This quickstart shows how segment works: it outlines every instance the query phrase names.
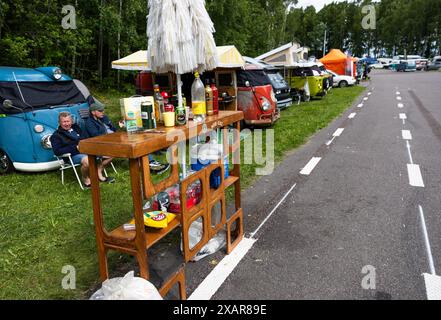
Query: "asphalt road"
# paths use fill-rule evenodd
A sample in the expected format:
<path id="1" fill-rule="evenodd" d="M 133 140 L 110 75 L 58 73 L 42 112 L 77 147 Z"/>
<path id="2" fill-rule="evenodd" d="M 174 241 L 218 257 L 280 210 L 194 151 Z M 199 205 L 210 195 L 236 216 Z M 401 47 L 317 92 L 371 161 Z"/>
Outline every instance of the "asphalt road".
<path id="1" fill-rule="evenodd" d="M 263 177 L 243 193 L 243 206 L 245 214 L 245 230 L 248 238 L 276 205 L 280 206 L 254 236 L 257 241 L 222 285 L 212 299 L 243 299 L 270 300 L 277 299 L 426 299 L 426 290 L 422 273 L 429 273 L 435 268 L 441 272 L 441 214 L 440 210 L 441 168 L 441 72 L 396 73 L 387 71 L 373 71 L 371 83 L 363 96 L 341 117 L 315 135 L 306 145 L 289 155 L 270 176 Z M 299 174 L 313 157 L 322 158 L 309 175 Z M 420 208 L 424 216 L 433 262 L 431 266 L 423 230 Z M 198 277 L 189 277 L 190 292 L 198 286 Z M 200 268 L 204 269 L 204 263 L 190 268 L 190 273 L 201 275 Z M 412 137 L 407 143 L 401 130 L 409 130 Z M 339 127 L 345 130 L 330 142 Z M 414 164 L 415 174 L 408 171 L 408 164 Z M 405 114 L 406 120 L 400 119 L 400 113 Z M 279 202 L 291 188 L 284 201 Z M 347 117 L 356 112 L 354 119 Z M 418 177 L 418 167 L 422 173 Z"/>

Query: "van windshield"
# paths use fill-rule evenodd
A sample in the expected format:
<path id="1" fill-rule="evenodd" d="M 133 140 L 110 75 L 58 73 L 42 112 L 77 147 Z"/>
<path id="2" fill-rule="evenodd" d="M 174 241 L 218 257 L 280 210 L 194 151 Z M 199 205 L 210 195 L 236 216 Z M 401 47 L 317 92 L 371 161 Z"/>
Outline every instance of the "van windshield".
<path id="1" fill-rule="evenodd" d="M 238 87 L 246 87 L 246 81 L 249 81 L 250 85 L 254 87 L 256 86 L 260 86 L 271 85 L 270 79 L 268 77 L 266 73 L 262 70 L 241 70 L 237 72 L 237 77 Z"/>
<path id="2" fill-rule="evenodd" d="M 36 110 L 39 109 L 47 109 L 55 106 L 79 104 L 80 103 L 85 103 L 87 100 L 73 81 L 64 81 L 60 82 L 19 82 L 20 90 L 15 82 L 0 82 L 0 113 L 7 114 L 14 114 L 22 112 L 16 109 L 10 109 L 4 108 L 3 104 L 4 100 L 11 100 L 14 106 L 24 111 L 29 111 L 30 106 Z M 25 101 L 21 98 L 20 89 Z"/>
<path id="3" fill-rule="evenodd" d="M 283 77 L 278 73 L 268 73 L 268 77 L 269 77 L 271 81 L 273 86 L 277 89 L 283 89 L 288 86 L 287 85 L 287 84 Z"/>

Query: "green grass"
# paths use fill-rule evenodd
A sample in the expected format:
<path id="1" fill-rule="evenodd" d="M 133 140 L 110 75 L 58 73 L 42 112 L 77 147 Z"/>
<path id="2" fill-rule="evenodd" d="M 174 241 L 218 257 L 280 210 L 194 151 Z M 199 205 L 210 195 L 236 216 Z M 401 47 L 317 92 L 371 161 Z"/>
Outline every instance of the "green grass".
<path id="1" fill-rule="evenodd" d="M 38 174 L 30 174 L 16 173 L 0 177 L 0 299 L 87 299 L 91 290 L 99 284 L 98 265 L 90 191 L 81 191 L 73 174 L 68 171 L 65 186 L 61 184 L 59 171 Z M 334 90 L 322 100 L 318 100 L 292 107 L 282 112 L 282 117 L 275 126 L 275 158 L 279 163 L 287 152 L 305 143 L 312 134 L 321 129 L 347 109 L 363 90 L 360 86 Z M 128 163 L 124 160 L 115 160 L 115 164 L 118 170 L 117 183 L 103 186 L 102 194 L 106 225 L 109 230 L 127 221 L 131 215 L 132 207 L 128 168 Z M 95 93 L 98 98 L 107 105 L 106 111 L 114 122 L 119 121 L 119 98 L 131 94 L 114 92 Z M 63 290 L 61 284 L 63 278 L 62 267 L 69 264 L 76 268 L 77 288 L 71 291 Z M 242 165 L 242 187 L 247 188 L 255 178 L 256 165 Z M 109 256 L 109 270 L 116 270 L 121 263 L 131 262 L 130 257 L 112 252 Z"/>

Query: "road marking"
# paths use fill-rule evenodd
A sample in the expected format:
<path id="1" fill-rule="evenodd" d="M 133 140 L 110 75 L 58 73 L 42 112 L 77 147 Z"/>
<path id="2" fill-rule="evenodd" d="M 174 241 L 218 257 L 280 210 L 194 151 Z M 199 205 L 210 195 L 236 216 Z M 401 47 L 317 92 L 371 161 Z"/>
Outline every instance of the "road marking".
<path id="1" fill-rule="evenodd" d="M 363 103 L 361 103 L 356 107 L 361 108 L 363 107 Z"/>
<path id="2" fill-rule="evenodd" d="M 368 92 L 367 94 L 368 96 L 372 95 L 372 92 Z"/>
<path id="3" fill-rule="evenodd" d="M 429 300 L 441 300 L 441 278 L 440 276 L 424 273 L 423 275 L 426 287 L 426 292 L 428 301 Z"/>
<path id="4" fill-rule="evenodd" d="M 340 128 L 336 130 L 333 135 L 334 137 L 338 137 L 341 136 L 341 135 L 345 129 L 344 128 Z"/>
<path id="5" fill-rule="evenodd" d="M 420 167 L 419 165 L 411 164 L 407 164 L 408 173 L 409 177 L 409 183 L 411 186 L 418 187 L 425 187 L 421 172 Z"/>
<path id="6" fill-rule="evenodd" d="M 368 101 L 368 99 L 370 98 L 366 97 L 362 100 L 367 101 Z"/>
<path id="7" fill-rule="evenodd" d="M 269 214 L 263 221 L 259 226 L 254 232 L 250 233 L 250 238 L 254 238 L 255 235 L 263 226 L 276 211 L 280 205 L 284 202 L 288 195 L 293 191 L 297 184 L 295 183 L 291 188 L 279 202 Z"/>
<path id="8" fill-rule="evenodd" d="M 320 161 L 323 158 L 317 157 L 313 157 L 308 163 L 300 172 L 300 174 L 305 175 L 310 175 L 310 174 L 314 169 Z"/>
<path id="9" fill-rule="evenodd" d="M 405 113 L 400 113 L 399 116 L 400 119 L 403 120 L 403 124 L 405 124 L 405 119 L 406 121 L 407 117 Z"/>
<path id="10" fill-rule="evenodd" d="M 402 99 L 400 95 L 399 97 L 398 95 L 397 100 L 401 101 Z"/>
<path id="11" fill-rule="evenodd" d="M 406 141 L 408 153 L 411 165 L 412 164 L 414 164 L 411 152 L 411 147 L 409 141 Z"/>
<path id="12" fill-rule="evenodd" d="M 255 239 L 244 238 L 238 245 L 230 254 L 225 256 L 220 262 L 210 273 L 202 282 L 196 289 L 188 299 L 189 300 L 210 300 L 217 291 L 236 267 L 239 263 L 249 251 L 256 241 Z"/>
<path id="13" fill-rule="evenodd" d="M 402 130 L 402 138 L 405 140 L 412 140 L 412 136 L 410 131 L 408 130 Z"/>
<path id="14" fill-rule="evenodd" d="M 335 136 L 325 144 L 328 146 L 330 146 L 332 144 L 336 137 Z"/>
<path id="15" fill-rule="evenodd" d="M 432 254 L 426 224 L 423 209 L 421 205 L 419 205 L 419 210 L 422 228 L 426 250 L 427 255 L 429 263 L 430 272 L 432 275 L 436 275 L 436 273 Z"/>
<path id="16" fill-rule="evenodd" d="M 352 113 L 347 117 L 350 119 L 356 118 L 354 117 L 358 114 L 356 113 Z"/>
<path id="17" fill-rule="evenodd" d="M 403 108 L 404 106 L 404 104 L 400 103 L 398 104 L 398 108 Z"/>
<path id="18" fill-rule="evenodd" d="M 396 95 L 400 96 L 398 95 L 402 94 L 398 91 L 397 90 Z"/>

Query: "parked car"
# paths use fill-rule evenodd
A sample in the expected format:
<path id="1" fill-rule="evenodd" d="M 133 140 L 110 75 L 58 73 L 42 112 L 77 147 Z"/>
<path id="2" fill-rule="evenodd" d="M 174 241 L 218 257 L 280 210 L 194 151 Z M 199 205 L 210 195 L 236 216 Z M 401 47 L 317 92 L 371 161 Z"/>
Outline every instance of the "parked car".
<path id="1" fill-rule="evenodd" d="M 333 86 L 336 87 L 345 87 L 349 86 L 354 85 L 356 84 L 356 80 L 354 77 L 350 76 L 343 75 L 339 75 L 333 71 L 327 70 L 327 72 L 333 76 Z"/>
<path id="2" fill-rule="evenodd" d="M 263 69 L 267 75 L 272 86 L 277 100 L 277 106 L 280 110 L 288 107 L 292 105 L 291 89 L 286 81 L 280 73 L 280 69 L 263 61 L 254 59 L 249 57 L 244 57 L 245 61 L 250 64 L 252 64 Z"/>
<path id="3" fill-rule="evenodd" d="M 417 71 L 420 71 L 425 69 L 429 61 L 430 60 L 426 59 L 422 58 L 423 59 L 417 59 L 416 62 L 416 67 Z"/>
<path id="4" fill-rule="evenodd" d="M 396 62 L 391 66 L 393 66 L 392 68 L 398 72 L 407 72 L 416 71 L 417 69 L 416 60 L 403 60 Z"/>
<path id="5" fill-rule="evenodd" d="M 436 56 L 425 66 L 425 70 L 428 71 L 433 70 L 437 70 L 441 69 L 441 56 Z"/>
<path id="6" fill-rule="evenodd" d="M 94 102 L 86 86 L 79 81 L 73 79 L 66 75 L 57 67 L 46 67 L 34 69 L 7 67 L 0 67 L 0 174 L 10 173 L 14 170 L 29 172 L 37 172 L 51 170 L 59 168 L 59 162 L 55 159 L 50 142 L 50 137 L 58 126 L 58 114 L 63 111 L 70 111 L 76 123 L 82 124 L 81 115 L 88 115 L 90 102 Z"/>

